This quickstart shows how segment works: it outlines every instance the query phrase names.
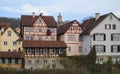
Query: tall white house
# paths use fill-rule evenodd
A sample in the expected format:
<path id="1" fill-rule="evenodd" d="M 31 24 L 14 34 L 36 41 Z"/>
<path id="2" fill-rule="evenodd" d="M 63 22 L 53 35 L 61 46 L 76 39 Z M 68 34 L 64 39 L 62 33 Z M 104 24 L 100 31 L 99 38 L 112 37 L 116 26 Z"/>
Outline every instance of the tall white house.
<path id="1" fill-rule="evenodd" d="M 91 49 L 95 49 L 97 54 L 97 56 L 96 63 L 100 63 L 101 64 L 108 60 L 108 57 L 112 57 L 113 63 L 117 62 L 115 61 L 120 62 L 120 21 L 116 15 L 112 13 L 110 13 L 103 15 L 100 16 L 100 13 L 96 13 L 96 14 L 95 18 L 91 18 L 86 20 L 86 21 L 83 22 L 82 26 L 84 29 L 84 33 L 82 35 L 83 39 L 82 46 L 82 51 L 85 55 L 88 54 Z"/>

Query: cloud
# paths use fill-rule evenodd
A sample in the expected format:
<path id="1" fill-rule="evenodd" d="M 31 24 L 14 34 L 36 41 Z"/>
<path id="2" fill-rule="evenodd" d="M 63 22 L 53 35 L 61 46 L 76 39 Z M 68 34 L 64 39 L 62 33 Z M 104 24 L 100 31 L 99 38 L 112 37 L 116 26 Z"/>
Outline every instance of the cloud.
<path id="1" fill-rule="evenodd" d="M 41 12 L 46 15 L 52 15 L 56 17 L 60 11 L 64 16 L 63 15 L 63 20 L 65 17 L 67 20 L 72 19 L 82 19 L 90 16 L 94 16 L 94 12 L 95 13 L 99 12 L 97 13 L 105 14 L 111 12 L 115 13 L 118 16 L 120 16 L 120 11 L 119 13 L 120 9 L 119 6 L 120 0 L 91 0 L 93 1 L 89 0 L 70 0 L 72 1 L 68 0 L 28 0 L 30 1 L 26 0 L 11 0 L 13 1 L 6 0 L 2 1 L 2 0 L 0 2 L 0 10 L 8 13 L 8 14 L 10 13 L 19 14 L 17 13 L 22 14 L 32 14 L 32 12 L 36 12 L 34 13 L 38 14 Z M 39 11 L 40 9 L 40 12 Z M 2 16 L 2 13 L 1 14 Z"/>
<path id="2" fill-rule="evenodd" d="M 0 7 L 0 8 L 5 11 L 11 12 L 15 12 L 23 14 L 29 14 L 33 12 L 34 12 L 38 14 L 40 12 L 44 12 L 45 14 L 49 14 L 43 10 L 40 10 L 40 7 L 36 6 L 33 6 L 29 4 L 25 4 L 21 5 L 21 6 L 16 8 L 14 7 L 6 7 L 8 6 Z"/>

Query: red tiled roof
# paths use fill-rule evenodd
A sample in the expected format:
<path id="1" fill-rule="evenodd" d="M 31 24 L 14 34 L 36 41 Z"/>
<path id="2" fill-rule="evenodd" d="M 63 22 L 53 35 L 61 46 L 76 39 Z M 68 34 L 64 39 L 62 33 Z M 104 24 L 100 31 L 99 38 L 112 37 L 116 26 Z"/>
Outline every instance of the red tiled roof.
<path id="1" fill-rule="evenodd" d="M 0 58 L 24 58 L 24 53 L 22 52 L 0 52 Z"/>
<path id="2" fill-rule="evenodd" d="M 0 23 L 0 27 L 10 27 L 12 25 L 9 23 Z"/>
<path id="3" fill-rule="evenodd" d="M 21 24 L 25 26 L 33 26 L 33 25 L 38 18 L 39 17 L 41 16 L 45 23 L 46 23 L 48 27 L 57 27 L 57 24 L 54 19 L 53 16 L 42 16 L 43 15 L 33 17 L 32 15 L 22 15 L 21 18 Z"/>
<path id="4" fill-rule="evenodd" d="M 90 33 L 91 29 L 92 30 L 104 20 L 107 16 L 111 14 L 115 16 L 117 18 L 113 13 L 110 13 L 100 16 L 96 21 L 95 18 L 87 19 L 87 20 L 83 22 L 82 26 L 84 29 L 84 30 L 83 34 L 87 34 Z"/>
<path id="5" fill-rule="evenodd" d="M 3 26 L 6 30 L 8 27 L 11 27 L 11 24 L 9 23 L 0 23 L 0 30 Z"/>
<path id="6" fill-rule="evenodd" d="M 46 48 L 66 48 L 67 46 L 64 41 L 43 41 L 29 40 L 24 40 L 23 43 L 23 45 L 21 46 L 26 47 L 33 47 Z"/>
<path id="7" fill-rule="evenodd" d="M 64 34 L 69 28 L 70 27 L 71 27 L 74 22 L 75 21 L 76 21 L 79 26 L 82 28 L 82 27 L 77 21 L 78 20 L 72 20 L 74 21 L 69 22 L 58 27 L 57 32 L 58 35 Z"/>

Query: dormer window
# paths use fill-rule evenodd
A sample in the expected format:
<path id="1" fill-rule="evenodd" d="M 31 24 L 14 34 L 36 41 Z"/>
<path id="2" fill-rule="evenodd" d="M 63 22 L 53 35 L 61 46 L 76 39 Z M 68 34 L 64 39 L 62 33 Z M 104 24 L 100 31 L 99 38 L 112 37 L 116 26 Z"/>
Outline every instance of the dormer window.
<path id="1" fill-rule="evenodd" d="M 111 30 L 111 25 L 109 24 L 105 24 L 105 29 L 109 30 L 110 28 Z"/>
<path id="2" fill-rule="evenodd" d="M 11 36 L 11 31 L 8 31 L 8 36 Z"/>

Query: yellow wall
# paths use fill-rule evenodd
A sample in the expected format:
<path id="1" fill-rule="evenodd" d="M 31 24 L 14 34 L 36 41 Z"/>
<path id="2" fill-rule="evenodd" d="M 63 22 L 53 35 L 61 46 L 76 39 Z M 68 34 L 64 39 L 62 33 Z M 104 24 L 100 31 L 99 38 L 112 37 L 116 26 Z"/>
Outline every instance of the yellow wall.
<path id="1" fill-rule="evenodd" d="M 7 29 L 2 35 L 0 38 L 1 42 L 0 40 L 0 51 L 8 51 L 9 48 L 11 51 L 16 50 L 18 50 L 19 46 L 21 47 L 22 46 L 22 42 L 21 45 L 15 44 L 17 45 L 13 45 L 13 41 L 15 41 L 19 39 L 19 36 L 13 31 L 11 27 L 7 28 Z M 8 31 L 11 31 L 11 36 L 8 36 Z M 5 41 L 7 41 L 7 45 L 5 47 L 4 42 Z M 18 43 L 18 42 L 17 41 L 17 43 Z"/>

